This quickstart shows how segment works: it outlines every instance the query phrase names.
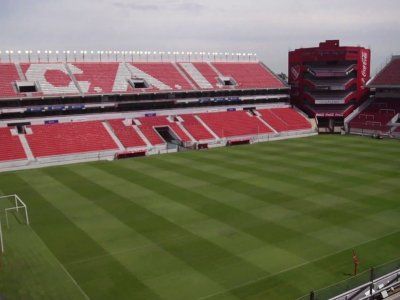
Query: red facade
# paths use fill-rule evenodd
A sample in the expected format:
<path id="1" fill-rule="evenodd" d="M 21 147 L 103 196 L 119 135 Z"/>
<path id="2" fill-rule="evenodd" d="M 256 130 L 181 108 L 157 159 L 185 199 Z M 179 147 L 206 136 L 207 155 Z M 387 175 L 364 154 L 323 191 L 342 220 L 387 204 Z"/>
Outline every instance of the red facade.
<path id="1" fill-rule="evenodd" d="M 354 47 L 340 46 L 339 40 L 328 40 L 319 44 L 319 47 L 309 48 L 302 48 L 289 52 L 289 82 L 291 86 L 291 98 L 293 102 L 312 116 L 340 117 L 344 117 L 350 113 L 368 94 L 368 90 L 365 86 L 370 77 L 370 50 L 362 47 Z"/>

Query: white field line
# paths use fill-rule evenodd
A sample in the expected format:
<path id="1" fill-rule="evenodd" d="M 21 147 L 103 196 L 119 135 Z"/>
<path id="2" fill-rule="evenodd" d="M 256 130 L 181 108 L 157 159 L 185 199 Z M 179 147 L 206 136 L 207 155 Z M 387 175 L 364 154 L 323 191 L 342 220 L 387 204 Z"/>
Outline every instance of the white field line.
<path id="1" fill-rule="evenodd" d="M 74 284 L 78 289 L 85 299 L 90 300 L 90 298 L 84 291 L 73 277 L 67 270 L 64 266 L 58 259 L 50 249 L 48 250 L 51 252 L 55 259 L 57 261 L 61 268 Z M 46 245 L 39 235 L 38 235 L 32 227 L 30 227 L 30 228 L 40 241 L 45 245 Z"/>
<path id="2" fill-rule="evenodd" d="M 397 230 L 382 236 L 368 240 L 348 248 L 345 248 L 334 252 L 320 257 L 310 261 L 306 262 L 287 268 L 275 273 L 260 277 L 242 284 L 237 285 L 229 289 L 219 292 L 211 294 L 210 295 L 199 298 L 199 300 L 202 300 L 211 298 L 215 296 L 223 294 L 228 293 L 233 290 L 258 282 L 265 279 L 273 277 L 282 273 L 296 269 L 311 263 L 313 263 L 323 259 L 340 253 L 344 251 L 353 249 L 356 247 L 384 238 L 389 236 L 400 232 L 400 230 Z"/>

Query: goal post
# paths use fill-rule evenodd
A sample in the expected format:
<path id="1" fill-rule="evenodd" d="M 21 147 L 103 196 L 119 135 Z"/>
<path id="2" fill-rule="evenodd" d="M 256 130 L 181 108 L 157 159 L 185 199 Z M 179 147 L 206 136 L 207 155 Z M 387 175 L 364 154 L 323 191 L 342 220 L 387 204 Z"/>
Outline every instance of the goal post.
<path id="1" fill-rule="evenodd" d="M 2 232 L 1 217 L 0 219 L 0 249 L 1 253 L 4 253 L 4 249 L 3 236 Z"/>
<path id="2" fill-rule="evenodd" d="M 0 219 L 0 249 L 1 253 L 4 253 L 4 240 L 2 224 L 3 224 L 1 218 L 4 214 L 7 228 L 10 228 L 9 219 L 9 213 L 15 212 L 18 216 L 22 211 L 22 222 L 28 225 L 30 224 L 27 206 L 25 203 L 17 194 L 12 195 L 0 196 L 0 214 L 1 212 Z"/>

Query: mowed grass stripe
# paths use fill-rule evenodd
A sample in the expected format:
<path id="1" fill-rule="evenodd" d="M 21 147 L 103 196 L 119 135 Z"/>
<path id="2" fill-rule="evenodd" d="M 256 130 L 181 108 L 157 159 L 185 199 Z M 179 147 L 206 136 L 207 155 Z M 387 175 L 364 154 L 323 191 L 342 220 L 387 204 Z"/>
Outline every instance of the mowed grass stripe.
<path id="1" fill-rule="evenodd" d="M 82 287 L 86 283 L 85 291 L 100 298 L 111 296 L 94 290 L 100 288 L 106 290 L 114 288 L 113 280 L 125 274 L 108 273 L 112 279 L 101 273 L 110 266 L 109 257 L 145 287 L 147 292 L 166 299 L 294 299 L 308 292 L 347 278 L 352 270 L 351 250 L 355 248 L 361 260 L 360 269 L 364 270 L 397 257 L 400 240 L 398 229 L 400 225 L 399 179 L 400 173 L 398 142 L 374 140 L 356 137 L 320 136 L 310 138 L 279 141 L 261 144 L 173 154 L 113 162 L 92 163 L 0 174 L 0 189 L 9 174 L 17 174 L 15 179 L 8 180 L 6 184 L 12 186 L 7 191 L 21 193 L 28 204 L 34 222 L 41 221 L 41 208 L 54 210 L 73 223 L 73 231 L 58 230 L 58 220 L 51 218 L 45 222 L 50 228 L 37 233 L 62 245 L 74 243 L 73 235 L 76 229 L 83 239 L 89 238 L 89 245 L 94 242 L 101 251 L 78 251 L 76 258 L 67 253 L 59 253 L 67 262 L 63 264 Z M 32 287 L 31 298 L 37 298 L 42 289 L 40 285 L 52 285 L 45 280 Z M 117 298 L 153 299 L 147 295 L 134 297 L 129 293 L 119 294 Z M 282 235 L 274 239 L 261 238 L 260 230 L 268 231 L 265 236 L 274 238 L 277 225 Z M 87 274 L 80 275 L 81 281 L 69 270 L 73 268 Z M 48 249 L 68 252 L 71 248 L 59 246 Z M 121 284 L 120 288 L 129 290 L 136 286 Z M 11 271 L 16 279 L 21 271 L 16 269 Z M 319 244 L 326 245 L 326 252 L 320 251 Z"/>
<path id="2" fill-rule="evenodd" d="M 53 206 L 30 184 L 29 177 L 29 171 L 20 176 L 14 173 L 9 173 L 5 176 L 3 175 L 0 184 L 0 189 L 9 194 L 16 193 L 12 187 L 18 187 L 18 194 L 26 201 L 30 211 L 32 220 L 31 225 L 50 250 L 64 266 L 90 298 L 122 298 L 151 299 L 157 299 L 160 298 L 145 286 L 112 257 L 108 256 L 101 261 L 101 265 L 90 262 L 82 263 L 78 265 L 68 265 L 69 262 L 78 259 L 84 260 L 94 256 L 103 255 L 107 252 L 99 246 L 92 238 L 79 228 L 72 222 L 60 211 Z M 100 271 L 93 274 L 94 268 Z M 37 171 L 30 171 L 36 174 Z M 57 172 L 61 172 L 57 168 Z"/>
<path id="3" fill-rule="evenodd" d="M 361 215 L 357 215 L 349 213 L 345 210 L 336 209 L 332 207 L 328 207 L 320 205 L 317 209 L 314 210 L 310 213 L 310 217 L 312 217 L 312 213 L 316 214 L 315 211 L 318 210 L 318 214 L 324 217 L 320 219 L 329 224 L 336 225 L 345 221 L 353 221 L 356 219 L 365 219 L 365 217 Z M 190 176 L 206 178 L 212 182 L 219 182 L 222 175 L 212 174 L 208 172 L 206 177 L 203 171 L 190 167 L 193 163 L 188 160 L 180 164 L 173 162 L 169 161 L 162 161 L 164 167 L 168 167 L 170 169 L 178 169 Z M 233 171 L 237 168 L 247 170 L 247 168 L 242 166 L 235 166 L 233 162 L 226 163 L 227 160 L 219 160 L 208 158 L 201 159 L 202 162 L 206 162 L 211 161 L 210 165 L 211 164 L 216 164 L 218 163 Z M 238 183 L 233 180 L 232 188 L 236 190 L 242 186 L 244 182 Z M 249 172 L 254 172 L 254 168 L 248 168 Z M 317 227 L 323 227 L 324 223 L 319 223 Z M 341 215 L 341 219 L 337 219 L 337 215 Z M 270 197 L 268 194 L 264 194 L 266 198 Z M 264 178 L 261 174 L 257 178 Z M 157 161 L 157 164 L 160 164 L 160 161 Z M 301 189 L 300 183 L 298 189 Z M 311 205 L 314 203 L 310 203 Z"/>
<path id="4" fill-rule="evenodd" d="M 330 285 L 342 280 L 347 279 L 351 276 L 353 268 L 351 257 L 352 247 L 322 258 L 319 258 L 309 263 L 293 267 L 276 274 L 271 275 L 257 281 L 245 283 L 229 291 L 230 294 L 234 294 L 241 299 L 296 299 L 308 293 L 312 290 L 316 290 Z M 360 272 L 367 270 L 371 267 L 381 264 L 383 256 L 388 261 L 398 258 L 398 249 L 400 246 L 400 232 L 396 231 L 380 238 L 376 239 L 354 246 L 359 256 L 362 256 L 365 262 L 360 265 Z M 215 300 L 224 298 L 224 294 L 213 294 L 201 299 Z M 293 291 L 290 286 L 286 286 L 288 281 L 297 288 Z M 329 276 L 325 276 L 327 271 L 330 272 Z"/>
<path id="5" fill-rule="evenodd" d="M 152 192 L 148 194 L 143 192 L 144 188 L 138 186 L 133 182 L 128 181 L 121 177 L 114 176 L 93 166 L 89 168 L 75 168 L 75 171 L 87 178 L 102 178 L 96 182 L 106 187 L 123 196 L 131 197 L 130 190 L 138 191 L 141 195 L 145 194 L 147 197 L 134 197 L 133 201 L 146 208 L 199 236 L 212 242 L 232 253 L 261 268 L 270 272 L 275 272 L 283 268 L 291 265 L 303 263 L 304 260 L 292 253 L 286 251 L 271 244 L 266 244 L 259 240 L 214 219 L 208 218 L 202 214 L 169 199 Z M 175 277 L 174 282 L 168 285 L 178 284 L 179 285 L 186 274 L 181 274 L 182 276 Z M 210 288 L 199 291 L 199 295 L 205 292 L 210 292 Z M 179 287 L 178 290 L 185 291 L 186 285 Z M 156 279 L 159 283 L 166 279 L 164 278 Z M 191 289 L 198 288 L 198 282 Z M 146 282 L 150 283 L 154 283 L 154 279 Z M 123 190 L 119 189 L 118 186 L 124 186 Z M 164 170 L 164 174 L 171 175 Z M 175 178 L 179 181 L 183 178 Z M 137 166 L 136 160 L 134 165 Z"/>
<path id="6" fill-rule="evenodd" d="M 226 209 L 225 206 L 219 207 L 217 206 L 213 207 L 209 202 L 216 202 L 212 200 L 206 200 L 202 198 L 197 194 L 178 189 L 164 182 L 151 178 L 147 178 L 158 187 L 156 192 L 161 198 L 170 199 L 167 203 L 168 207 L 165 207 L 164 211 L 160 212 L 152 204 L 149 208 L 166 217 L 171 218 L 173 222 L 200 236 L 209 240 L 234 254 L 243 258 L 248 261 L 258 265 L 269 272 L 275 272 L 290 264 L 299 263 L 306 261 L 296 254 L 274 246 L 272 242 L 267 242 L 259 238 L 259 234 L 251 233 L 250 227 L 255 231 L 260 224 L 253 223 L 257 216 L 248 215 L 247 224 L 243 216 L 235 213 L 235 209 L 228 209 L 226 215 L 232 215 L 227 219 L 221 218 L 221 209 Z M 138 183 L 134 179 L 137 173 L 131 169 L 122 169 L 121 166 L 113 171 L 107 166 L 104 171 L 114 175 L 122 180 L 129 180 L 133 185 Z M 193 214 L 194 211 L 201 215 L 205 215 L 210 216 L 206 219 L 195 220 L 189 224 L 186 219 L 176 218 L 175 209 L 170 210 L 170 207 L 179 207 L 180 204 L 187 209 L 180 209 L 181 214 Z M 273 230 L 271 236 L 277 234 L 274 230 L 273 226 L 266 227 L 262 224 L 266 229 Z M 204 211 L 196 206 L 203 202 Z M 247 229 L 239 226 L 240 221 Z M 242 219 L 234 220 L 235 216 Z M 177 179 L 184 182 L 184 178 Z M 193 202 L 196 197 L 198 203 Z M 194 206 L 188 204 L 190 201 Z M 145 177 L 142 173 L 141 178 Z M 171 210 L 172 214 L 168 216 Z M 284 260 L 282 255 L 283 253 L 285 258 Z"/>
<path id="7" fill-rule="evenodd" d="M 337 182 L 344 182 L 339 185 L 344 186 L 339 188 L 330 184 L 319 182 L 317 183 L 310 180 L 304 179 L 304 176 L 294 176 L 289 172 L 283 177 L 294 184 L 297 182 L 297 187 L 296 192 L 301 193 L 301 190 L 305 188 L 310 189 L 315 194 L 320 194 L 329 191 L 329 193 L 346 199 L 349 193 L 346 186 L 351 185 L 352 198 L 365 198 L 364 194 L 357 195 L 358 191 L 356 187 L 352 186 L 352 182 L 354 182 L 353 176 L 340 176 L 335 174 L 331 179 L 332 181 L 336 182 L 335 185 L 340 184 Z M 249 173 L 257 174 L 259 178 L 270 177 L 277 179 L 280 173 L 270 169 L 269 166 L 261 163 L 244 165 L 232 159 L 227 162 L 219 156 L 216 159 L 212 153 L 206 157 L 198 157 L 196 154 L 196 161 L 203 163 L 214 164 L 219 163 L 233 171 L 238 170 L 245 171 Z M 343 204 L 347 206 L 341 208 L 347 208 L 346 215 L 341 215 L 349 220 L 353 220 L 355 218 L 363 218 L 362 206 L 360 207 L 359 203 L 352 200 L 350 200 Z M 374 181 L 368 182 L 360 187 L 361 192 L 365 186 L 371 187 L 374 184 L 376 188 L 385 193 L 389 190 L 395 189 L 394 185 L 388 185 L 383 188 L 379 182 Z M 249 160 L 254 160 L 259 159 L 249 154 Z M 319 170 L 323 172 L 329 175 L 329 171 Z M 305 167 L 302 172 L 306 173 L 308 171 Z M 398 204 L 391 200 L 389 200 L 394 205 Z M 354 213 L 349 213 L 350 211 L 354 211 Z M 197 166 L 193 162 L 192 165 Z M 351 207 L 354 203 L 355 207 Z M 314 173 L 314 170 L 309 171 Z M 244 153 L 243 156 L 247 156 Z"/>
<path id="8" fill-rule="evenodd" d="M 97 262 L 101 267 L 103 258 L 111 256 L 154 292 L 163 295 L 163 298 L 174 299 L 181 297 L 187 299 L 203 295 L 204 291 L 218 291 L 223 290 L 212 281 L 193 270 L 180 260 L 164 251 L 159 247 L 126 225 L 103 209 L 57 180 L 41 171 L 41 176 L 37 176 L 30 181 L 35 187 L 52 205 L 58 209 L 104 249 L 107 253 L 82 260 L 78 259 L 66 265 L 79 265 L 91 262 L 95 271 Z M 174 278 L 177 274 L 186 274 L 178 280 L 170 280 L 167 287 L 157 284 L 167 278 Z M 95 176 L 99 178 L 101 174 L 89 172 L 88 177 Z M 190 286 L 191 282 L 196 282 L 197 290 Z M 59 190 L 64 191 L 60 196 Z M 92 170 L 86 166 L 85 170 Z"/>
<path id="9" fill-rule="evenodd" d="M 162 195 L 200 212 L 229 225 L 249 235 L 251 235 L 263 241 L 267 244 L 274 244 L 294 255 L 299 256 L 306 260 L 310 259 L 314 254 L 309 252 L 309 248 L 301 247 L 305 244 L 312 244 L 316 245 L 321 253 L 328 253 L 334 250 L 334 248 L 317 239 L 315 239 L 293 229 L 283 227 L 275 222 L 269 221 L 217 201 L 206 197 L 206 193 L 199 193 L 195 190 L 190 190 L 156 178 L 156 170 L 151 170 L 148 174 L 144 174 L 142 170 L 140 177 L 148 178 L 143 183 L 149 182 L 154 184 L 158 187 L 156 192 Z M 169 162 L 157 160 L 156 164 L 162 169 L 174 170 L 189 177 L 193 176 L 198 179 L 203 178 L 211 182 L 223 182 L 221 178 L 209 173 L 203 175 L 201 171 L 195 170 L 191 170 L 188 163 L 181 167 Z M 132 168 L 126 168 L 121 165 L 115 174 L 125 178 L 135 178 L 140 174 Z M 244 195 L 251 187 L 244 185 L 242 181 L 238 182 L 232 179 L 229 184 L 236 187 L 241 186 L 241 191 Z M 177 197 L 174 195 L 182 195 L 182 197 Z M 268 193 L 263 195 L 268 198 Z M 290 243 L 286 243 L 289 239 Z"/>
<path id="10" fill-rule="evenodd" d="M 289 230 L 299 231 L 303 233 L 316 230 L 319 228 L 329 227 L 333 225 L 338 225 L 335 223 L 333 224 L 323 218 L 318 217 L 313 217 L 311 213 L 306 214 L 298 213 L 294 213 L 288 214 L 284 213 L 283 216 L 290 217 L 289 222 L 283 223 L 284 227 L 288 225 Z M 220 182 L 219 177 L 226 173 L 218 171 L 221 175 L 217 175 L 208 173 L 206 177 L 201 170 L 191 168 L 190 166 L 197 165 L 189 160 L 176 157 L 173 159 L 158 161 L 157 160 L 157 165 L 163 164 L 163 168 L 167 168 L 170 170 L 177 170 L 189 177 L 198 178 L 207 178 L 207 180 L 210 184 L 214 184 L 214 182 Z M 341 211 L 335 209 L 331 206 L 322 205 L 316 202 L 316 203 L 309 202 L 310 206 L 315 206 L 318 208 L 311 210 L 315 213 L 317 209 L 321 212 L 324 210 L 330 214 L 341 213 Z M 263 219 L 265 219 L 264 214 L 267 218 L 271 215 L 268 211 L 271 207 L 267 204 L 264 208 L 259 207 L 253 211 Z M 199 195 L 207 195 L 207 188 L 198 190 Z M 156 177 L 157 171 L 156 169 L 151 169 L 147 172 Z M 285 212 L 284 208 L 276 210 L 276 207 L 272 207 L 272 211 Z M 214 199 L 217 201 L 222 201 L 229 204 L 229 199 L 225 200 Z M 361 235 L 360 238 L 369 239 L 368 235 Z M 224 186 L 217 186 L 222 190 L 224 190 Z M 268 198 L 270 197 L 267 192 L 264 197 Z M 275 220 L 278 221 L 282 224 L 282 219 Z M 237 187 L 236 182 L 232 186 Z M 267 178 L 259 176 L 257 178 Z M 179 159 L 180 163 L 176 163 Z M 213 162 L 214 166 L 217 162 Z M 168 181 L 168 177 L 164 179 Z M 300 185 L 297 189 L 301 189 Z M 270 223 L 266 222 L 266 226 Z M 257 213 L 262 212 L 264 213 Z"/>
<path id="11" fill-rule="evenodd" d="M 361 175 L 376 175 L 377 168 L 370 165 L 379 165 L 380 163 L 386 168 L 377 171 L 384 171 L 384 175 L 398 175 L 400 171 L 396 166 L 400 161 L 396 151 L 385 152 L 385 145 L 380 145 L 379 150 L 371 147 L 372 146 L 361 149 L 354 149 L 354 151 L 341 150 L 346 149 L 347 143 L 334 142 L 341 137 L 332 137 L 332 140 L 328 143 L 314 145 L 312 141 L 318 142 L 318 139 L 314 139 L 310 138 L 306 139 L 308 143 L 303 143 L 292 140 L 282 141 L 282 144 L 285 144 L 285 152 L 282 153 L 282 145 L 279 147 L 262 147 L 258 144 L 250 147 L 237 147 L 231 151 L 233 155 L 242 151 L 261 154 L 265 160 L 272 164 L 275 162 L 292 165 L 293 163 L 302 166 L 303 161 L 307 161 L 310 167 L 314 165 L 318 167 L 321 164 L 330 166 L 325 170 L 336 169 L 344 169 L 353 168 L 364 171 Z M 363 157 L 366 153 L 369 157 Z M 311 152 L 314 156 L 309 156 Z M 365 171 L 374 171 L 372 173 Z"/>
<path id="12" fill-rule="evenodd" d="M 306 224 L 312 218 L 321 219 L 334 225 L 349 229 L 354 232 L 355 237 L 362 239 L 363 238 L 376 237 L 386 233 L 392 231 L 393 227 L 382 222 L 372 221 L 362 212 L 363 201 L 366 196 L 361 194 L 357 196 L 357 190 L 352 190 L 350 194 L 345 188 L 339 189 L 329 185 L 324 186 L 325 195 L 330 195 L 337 196 L 347 201 L 336 202 L 335 206 L 324 206 L 322 197 L 319 202 L 309 203 L 313 209 L 309 210 L 307 203 L 307 197 L 302 196 L 300 202 L 306 209 L 305 214 L 309 216 L 307 219 L 299 220 L 298 224 Z M 224 166 L 232 171 L 238 170 L 251 173 L 258 174 L 257 179 L 262 181 L 266 177 L 271 177 L 276 178 L 280 173 L 264 169 L 262 164 L 255 166 L 244 166 L 238 163 L 233 159 L 213 158 L 213 154 L 205 156 L 199 156 L 196 152 L 195 159 L 197 164 L 192 161 L 179 158 L 183 166 L 197 166 L 199 162 L 212 165 L 219 164 Z M 398 189 L 393 191 L 392 196 L 386 205 L 385 200 L 380 200 L 381 207 L 373 207 L 373 210 L 380 211 L 389 210 L 398 207 L 399 203 L 394 200 Z M 296 177 L 289 175 L 284 176 L 290 178 L 293 184 L 298 180 L 298 186 L 296 190 L 300 196 L 306 180 L 300 177 Z M 297 205 L 297 201 L 281 202 L 282 206 L 292 209 L 293 202 Z M 221 175 L 213 174 L 208 174 L 208 178 L 216 182 Z M 314 183 L 316 188 L 315 195 L 321 195 L 320 186 Z M 200 176 L 201 170 L 194 171 L 195 176 Z M 369 184 L 370 188 L 374 184 L 379 187 L 379 181 Z M 359 198 L 362 202 L 356 202 L 353 198 Z M 379 191 L 386 193 L 386 190 L 379 188 Z M 169 160 L 168 163 L 173 165 L 173 160 Z M 232 188 L 239 188 L 236 183 Z M 255 158 L 251 155 L 247 155 L 253 159 Z M 395 188 L 391 186 L 392 191 Z M 315 237 L 319 237 L 318 233 Z M 175 166 L 175 169 L 180 167 Z"/>
<path id="13" fill-rule="evenodd" d="M 267 273 L 263 270 L 247 262 L 205 239 L 193 234 L 181 227 L 129 200 L 130 199 L 117 194 L 110 189 L 88 180 L 84 177 L 66 167 L 62 167 L 62 172 L 50 169 L 46 169 L 46 173 L 56 179 L 60 180 L 66 185 L 75 190 L 84 197 L 92 201 L 115 216 L 124 223 L 143 235 L 163 249 L 186 263 L 202 274 L 208 277 L 227 289 L 244 280 L 252 280 L 255 278 L 265 276 Z M 94 165 L 97 166 L 106 166 L 106 170 L 115 170 L 118 174 L 119 168 L 116 164 L 104 163 Z M 136 180 L 138 185 L 147 179 L 140 176 Z M 184 237 L 179 240 L 165 239 L 165 237 L 177 237 L 175 236 Z M 215 264 L 218 268 L 209 268 Z M 158 188 L 153 185 L 152 188 Z"/>

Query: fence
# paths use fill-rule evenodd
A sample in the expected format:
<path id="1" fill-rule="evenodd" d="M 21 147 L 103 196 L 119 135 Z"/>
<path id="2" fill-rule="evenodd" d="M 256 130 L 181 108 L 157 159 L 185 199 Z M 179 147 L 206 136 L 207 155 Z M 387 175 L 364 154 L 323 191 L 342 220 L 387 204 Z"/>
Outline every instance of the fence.
<path id="1" fill-rule="evenodd" d="M 376 284 L 377 280 L 384 276 L 400 269 L 400 258 L 397 259 L 389 262 L 369 269 L 347 279 L 327 287 L 313 291 L 309 294 L 299 298 L 296 300 L 325 300 L 330 299 L 339 300 L 346 299 L 347 294 L 348 299 L 353 299 L 353 298 L 358 291 L 361 296 L 366 296 L 362 292 L 376 289 Z M 400 281 L 399 271 L 395 276 L 394 280 Z M 346 294 L 345 293 L 351 291 L 354 290 L 352 293 Z M 363 299 L 369 299 L 369 297 L 367 297 Z M 353 297 L 348 297 L 351 294 Z M 373 299 L 371 295 L 370 300 Z"/>

